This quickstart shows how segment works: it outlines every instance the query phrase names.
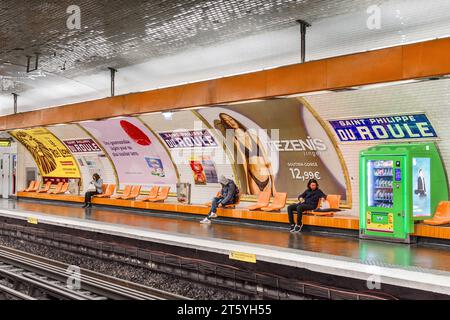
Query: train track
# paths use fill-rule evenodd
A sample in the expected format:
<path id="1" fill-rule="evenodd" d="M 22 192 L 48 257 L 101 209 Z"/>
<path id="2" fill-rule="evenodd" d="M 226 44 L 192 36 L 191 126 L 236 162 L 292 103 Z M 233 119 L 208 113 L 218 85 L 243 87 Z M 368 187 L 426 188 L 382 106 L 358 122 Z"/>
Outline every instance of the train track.
<path id="1" fill-rule="evenodd" d="M 50 299 L 67 300 L 183 300 L 188 298 L 153 288 L 73 266 L 57 261 L 38 256 L 8 247 L 0 246 L 0 299 L 23 300 Z"/>

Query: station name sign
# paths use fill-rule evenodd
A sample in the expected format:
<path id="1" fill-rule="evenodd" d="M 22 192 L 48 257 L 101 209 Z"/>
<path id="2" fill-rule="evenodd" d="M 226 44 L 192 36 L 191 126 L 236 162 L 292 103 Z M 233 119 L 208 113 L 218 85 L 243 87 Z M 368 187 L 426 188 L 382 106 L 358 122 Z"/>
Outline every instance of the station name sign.
<path id="1" fill-rule="evenodd" d="M 72 153 L 81 153 L 96 152 L 100 152 L 102 151 L 98 145 L 91 139 L 76 139 L 72 140 L 65 140 L 63 141 L 64 143 L 69 149 Z"/>
<path id="2" fill-rule="evenodd" d="M 415 114 L 399 115 L 365 118 L 359 118 L 335 120 L 330 120 L 329 122 L 333 128 L 336 134 L 342 142 L 361 141 L 384 140 L 409 139 L 424 139 L 437 138 L 437 135 L 425 113 L 420 114 Z"/>
<path id="3" fill-rule="evenodd" d="M 188 130 L 184 131 L 164 132 L 159 132 L 159 134 L 166 144 L 170 149 L 183 148 L 196 148 L 213 147 L 217 147 L 217 143 L 208 130 L 204 129 L 200 130 Z"/>

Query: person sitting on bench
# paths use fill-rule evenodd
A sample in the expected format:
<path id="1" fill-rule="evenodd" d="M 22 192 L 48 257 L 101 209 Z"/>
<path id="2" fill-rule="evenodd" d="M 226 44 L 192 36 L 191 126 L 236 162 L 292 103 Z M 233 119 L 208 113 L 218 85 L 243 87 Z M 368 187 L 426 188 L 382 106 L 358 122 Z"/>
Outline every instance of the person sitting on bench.
<path id="1" fill-rule="evenodd" d="M 320 190 L 317 180 L 311 178 L 307 185 L 307 189 L 298 197 L 299 203 L 289 205 L 287 208 L 289 218 L 290 228 L 290 232 L 300 232 L 303 226 L 302 219 L 302 215 L 304 211 L 308 211 L 313 210 L 317 208 L 320 200 L 326 199 L 326 195 Z M 298 212 L 297 213 L 297 224 L 294 224 L 294 211 Z"/>
<path id="2" fill-rule="evenodd" d="M 238 197 L 239 191 L 236 185 L 233 180 L 229 179 L 222 175 L 219 179 L 219 183 L 223 186 L 220 193 L 220 196 L 213 198 L 211 208 L 208 216 L 203 219 L 201 223 L 207 224 L 211 223 L 211 218 L 216 218 L 217 216 L 216 212 L 218 207 L 223 207 L 227 205 L 236 203 Z"/>
<path id="3" fill-rule="evenodd" d="M 88 190 L 85 194 L 85 199 L 84 203 L 83 208 L 91 207 L 92 206 L 91 201 L 92 196 L 97 194 L 101 194 L 102 193 L 102 189 L 103 181 L 97 173 L 94 173 L 92 177 L 93 179 L 90 183 L 88 189 Z"/>

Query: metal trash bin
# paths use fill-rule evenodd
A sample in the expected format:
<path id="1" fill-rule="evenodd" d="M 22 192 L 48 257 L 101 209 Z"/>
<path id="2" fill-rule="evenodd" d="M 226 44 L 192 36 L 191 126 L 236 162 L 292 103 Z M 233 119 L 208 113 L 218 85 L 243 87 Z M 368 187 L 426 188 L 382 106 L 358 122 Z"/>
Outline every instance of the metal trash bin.
<path id="1" fill-rule="evenodd" d="M 189 183 L 177 183 L 176 187 L 177 189 L 177 201 L 181 203 L 190 204 L 191 202 L 191 184 Z"/>

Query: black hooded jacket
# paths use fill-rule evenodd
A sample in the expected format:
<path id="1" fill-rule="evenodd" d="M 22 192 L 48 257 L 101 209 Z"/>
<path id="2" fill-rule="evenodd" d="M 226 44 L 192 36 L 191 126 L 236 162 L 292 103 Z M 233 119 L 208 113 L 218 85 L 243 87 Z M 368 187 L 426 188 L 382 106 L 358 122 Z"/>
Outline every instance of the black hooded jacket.
<path id="1" fill-rule="evenodd" d="M 305 200 L 304 204 L 309 205 L 315 208 L 317 207 L 319 202 L 320 198 L 326 198 L 326 195 L 319 189 L 314 190 L 310 189 L 306 189 L 298 198 L 302 198 Z"/>
<path id="2" fill-rule="evenodd" d="M 227 184 L 223 185 L 222 186 L 221 195 L 223 198 L 222 203 L 225 204 L 234 203 L 236 202 L 239 191 L 233 180 L 227 179 L 228 180 Z"/>

